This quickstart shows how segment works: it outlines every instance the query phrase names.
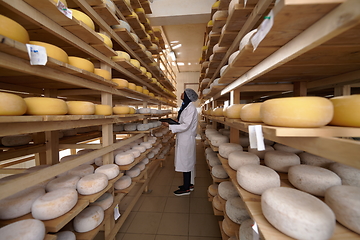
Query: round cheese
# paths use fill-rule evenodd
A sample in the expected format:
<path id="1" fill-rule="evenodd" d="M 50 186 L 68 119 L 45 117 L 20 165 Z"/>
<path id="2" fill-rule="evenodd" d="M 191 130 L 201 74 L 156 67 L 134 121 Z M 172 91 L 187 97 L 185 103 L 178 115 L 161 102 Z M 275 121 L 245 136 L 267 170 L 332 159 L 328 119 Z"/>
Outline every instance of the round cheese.
<path id="1" fill-rule="evenodd" d="M 116 56 L 112 56 L 111 59 L 116 62 L 119 61 L 130 61 L 131 57 L 130 56 L 127 52 L 121 51 L 115 51 L 117 55 Z"/>
<path id="2" fill-rule="evenodd" d="M 77 191 L 73 188 L 62 188 L 49 192 L 35 200 L 31 208 L 32 216 L 37 219 L 42 220 L 48 220 L 56 218 L 61 216 L 70 211 L 76 204 L 78 199 L 78 195 Z"/>
<path id="3" fill-rule="evenodd" d="M 0 35 L 2 35 L 9 38 L 22 43 L 25 44 L 29 43 L 29 35 L 26 29 L 19 24 L 15 21 L 3 15 L 0 15 Z"/>
<path id="4" fill-rule="evenodd" d="M 89 204 L 91 205 L 89 206 L 100 206 L 104 211 L 111 207 L 114 201 L 114 196 L 110 193 L 106 192 L 99 198 L 94 202 Z"/>
<path id="5" fill-rule="evenodd" d="M 149 162 L 149 159 L 148 158 L 144 158 L 142 161 L 142 164 L 143 162 L 146 166 Z"/>
<path id="6" fill-rule="evenodd" d="M 68 56 L 66 52 L 60 48 L 54 45 L 48 43 L 37 41 L 30 41 L 29 43 L 31 44 L 40 46 L 45 47 L 47 56 L 55 59 L 62 62 L 67 63 L 68 63 Z"/>
<path id="7" fill-rule="evenodd" d="M 95 165 L 98 166 L 102 166 L 103 164 L 103 160 L 102 156 L 95 158 Z"/>
<path id="8" fill-rule="evenodd" d="M 58 240 L 76 240 L 76 235 L 71 231 L 62 231 L 60 232 L 59 232 L 55 234 L 57 238 L 55 239 Z"/>
<path id="9" fill-rule="evenodd" d="M 45 189 L 42 187 L 30 187 L 6 198 L 0 200 L 0 219 L 5 220 L 9 219 L 13 219 L 27 214 L 31 212 L 31 207 L 35 200 L 45 194 Z"/>
<path id="10" fill-rule="evenodd" d="M 208 20 L 207 27 L 212 27 L 213 25 L 213 21 L 211 19 L 209 22 Z"/>
<path id="11" fill-rule="evenodd" d="M 95 104 L 91 102 L 83 101 L 67 101 L 68 110 L 68 114 L 71 115 L 93 115 L 95 112 Z"/>
<path id="12" fill-rule="evenodd" d="M 226 117 L 229 118 L 234 119 L 238 119 L 240 118 L 241 110 L 244 105 L 245 104 L 233 104 L 229 106 L 226 110 Z"/>
<path id="13" fill-rule="evenodd" d="M 254 221 L 252 219 L 248 219 L 244 221 L 243 221 L 241 225 L 240 224 L 239 232 L 239 236 L 241 240 L 253 240 L 254 237 L 256 233 L 255 232 L 252 228 L 253 224 L 254 226 Z"/>
<path id="14" fill-rule="evenodd" d="M 231 168 L 235 170 L 236 170 L 241 166 L 251 164 L 259 165 L 260 164 L 260 160 L 258 156 L 257 155 L 253 153 L 245 152 L 238 150 L 231 152 L 228 156 L 228 163 Z"/>
<path id="15" fill-rule="evenodd" d="M 265 145 L 265 150 L 260 151 L 256 148 L 248 148 L 248 152 L 253 153 L 259 157 L 260 159 L 264 159 L 266 153 L 270 151 L 274 151 L 274 148 L 268 145 Z"/>
<path id="16" fill-rule="evenodd" d="M 335 97 L 330 99 L 334 107 L 334 114 L 330 124 L 333 125 L 351 127 L 360 127 L 360 95 L 358 94 L 356 95 L 343 96 Z"/>
<path id="17" fill-rule="evenodd" d="M 70 170 L 68 172 L 69 175 L 79 176 L 82 177 L 93 173 L 94 172 L 94 168 L 93 166 L 88 164 L 83 164 L 85 165 L 81 165 Z"/>
<path id="18" fill-rule="evenodd" d="M 142 142 L 140 145 L 145 147 L 146 149 L 150 149 L 152 147 L 152 143 L 148 142 Z"/>
<path id="19" fill-rule="evenodd" d="M 331 209 L 323 202 L 317 198 L 306 193 L 295 189 L 283 187 L 273 188 L 266 190 L 261 198 L 261 205 L 262 211 L 266 219 L 276 228 L 280 231 L 289 236 L 296 239 L 321 240 L 330 239 L 334 231 L 335 225 L 335 216 Z"/>
<path id="20" fill-rule="evenodd" d="M 29 143 L 32 139 L 32 136 L 28 134 L 21 134 L 19 135 L 15 135 L 5 136 L 1 138 L 1 144 L 4 146 L 10 146 L 8 147 L 15 146 L 19 146 L 29 144 Z"/>
<path id="21" fill-rule="evenodd" d="M 219 195 L 215 195 L 217 196 L 214 196 L 212 203 L 213 207 L 218 210 L 222 212 L 224 209 L 223 209 L 224 207 L 220 200 L 220 199 Z"/>
<path id="22" fill-rule="evenodd" d="M 118 105 L 114 107 L 113 108 L 113 113 L 117 115 L 129 114 L 130 110 L 131 109 L 127 106 L 124 106 Z"/>
<path id="23" fill-rule="evenodd" d="M 247 46 L 252 49 L 254 48 L 251 41 L 252 37 L 256 34 L 257 30 L 258 29 L 255 29 L 251 31 L 244 36 L 240 42 L 239 46 L 239 50 L 241 51 Z"/>
<path id="24" fill-rule="evenodd" d="M 143 171 L 145 169 L 146 165 L 145 163 L 141 162 L 138 163 L 134 166 L 137 167 L 141 170 L 139 171 Z"/>
<path id="25" fill-rule="evenodd" d="M 54 179 L 47 183 L 46 187 L 46 191 L 48 192 L 56 190 L 62 188 L 71 188 L 76 189 L 77 182 L 80 180 L 80 176 L 74 175 L 66 175 L 64 176 L 58 177 Z"/>
<path id="26" fill-rule="evenodd" d="M 27 105 L 23 98 L 17 95 L 9 93 L 1 92 L 0 93 L 0 115 L 3 116 L 14 116 L 21 115 L 25 114 L 27 109 Z M 0 21 L 1 23 L 1 19 L 2 15 L 0 15 Z M 1 29 L 1 25 L 0 23 L 0 27 Z"/>
<path id="27" fill-rule="evenodd" d="M 232 237 L 234 233 L 228 224 L 226 219 L 225 217 L 221 223 L 221 227 L 223 232 L 227 237 L 228 239 L 231 235 Z"/>
<path id="28" fill-rule="evenodd" d="M 135 123 L 128 123 L 124 125 L 124 130 L 127 131 L 136 131 L 137 127 L 137 124 Z"/>
<path id="29" fill-rule="evenodd" d="M 297 165 L 289 168 L 288 174 L 288 178 L 291 184 L 297 188 L 301 190 L 317 196 L 324 196 L 327 189 L 332 186 L 341 185 L 341 179 L 338 175 L 331 171 L 321 167 L 306 165 Z"/>
<path id="30" fill-rule="evenodd" d="M 124 125 L 122 124 L 114 124 L 113 127 L 113 131 L 115 132 L 119 132 L 124 130 Z"/>
<path id="31" fill-rule="evenodd" d="M 209 156 L 208 158 L 208 162 L 211 167 L 218 165 L 221 165 L 222 164 L 218 157 L 216 156 Z"/>
<path id="32" fill-rule="evenodd" d="M 140 42 L 139 41 L 139 37 L 134 33 L 130 33 L 136 43 Z"/>
<path id="33" fill-rule="evenodd" d="M 329 165 L 329 169 L 334 172 L 341 178 L 343 186 L 344 185 L 348 185 L 360 187 L 360 170 L 356 168 L 351 167 L 344 164 L 338 163 L 333 163 Z"/>
<path id="34" fill-rule="evenodd" d="M 239 55 L 240 51 L 236 51 L 230 55 L 228 60 L 228 64 L 231 65 L 232 63 L 238 55 Z"/>
<path id="35" fill-rule="evenodd" d="M 72 160 L 78 157 L 79 156 L 75 154 L 73 155 L 68 155 L 63 157 L 58 161 L 63 162 L 64 162 Z"/>
<path id="36" fill-rule="evenodd" d="M 291 153 L 277 150 L 275 151 L 270 151 L 265 154 L 264 161 L 265 165 L 277 171 L 282 172 L 288 172 L 288 171 L 291 166 L 298 165 L 300 164 L 300 160 L 299 156 L 294 153 Z"/>
<path id="37" fill-rule="evenodd" d="M 140 151 L 140 153 L 142 153 L 146 151 L 146 147 L 140 145 L 132 147 L 132 149 Z"/>
<path id="38" fill-rule="evenodd" d="M 321 167 L 328 168 L 331 163 L 333 163 L 333 161 L 327 159 L 316 155 L 305 152 L 303 152 L 298 154 L 299 158 L 300 157 L 301 164 L 317 166 Z M 359 171 L 360 173 L 360 170 Z"/>
<path id="39" fill-rule="evenodd" d="M 78 181 L 77 186 L 78 193 L 84 195 L 89 195 L 94 194 L 101 191 L 107 187 L 108 183 L 108 176 L 102 173 L 93 173 L 95 174 L 90 174 L 83 177 Z"/>
<path id="40" fill-rule="evenodd" d="M 237 151 L 242 151 L 243 149 L 241 145 L 233 143 L 221 143 L 219 147 L 219 153 L 222 157 L 227 158 L 228 158 L 229 154 L 234 151 L 239 150 Z"/>
<path id="41" fill-rule="evenodd" d="M 220 10 L 216 11 L 213 15 L 212 19 L 213 21 L 217 20 L 226 19 L 228 15 L 228 11 L 226 10 Z"/>
<path id="42" fill-rule="evenodd" d="M 134 166 L 134 168 L 133 166 L 130 170 L 126 170 L 126 172 L 125 172 L 127 176 L 130 176 L 132 178 L 139 176 L 141 171 L 139 167 Z"/>
<path id="43" fill-rule="evenodd" d="M 251 103 L 243 106 L 243 107 L 241 110 L 241 119 L 242 121 L 253 122 L 262 122 L 262 120 L 260 116 L 260 108 L 262 104 L 263 103 Z"/>
<path id="44" fill-rule="evenodd" d="M 135 92 L 136 88 L 136 85 L 133 83 L 128 83 L 128 89 L 134 90 Z"/>
<path id="45" fill-rule="evenodd" d="M 140 108 L 139 111 L 140 114 L 150 114 L 151 113 L 151 109 L 149 108 Z"/>
<path id="46" fill-rule="evenodd" d="M 111 81 L 111 73 L 108 71 L 104 69 L 94 68 L 94 73 L 99 76 L 102 77 L 107 80 Z"/>
<path id="47" fill-rule="evenodd" d="M 230 198 L 226 201 L 225 207 L 225 211 L 230 220 L 234 222 L 234 223 L 241 224 L 246 220 L 250 218 L 249 214 L 248 214 L 246 206 L 243 200 L 238 196 Z"/>
<path id="48" fill-rule="evenodd" d="M 143 89 L 144 88 L 140 86 L 136 86 L 135 89 L 135 91 L 140 92 L 142 93 Z"/>
<path id="49" fill-rule="evenodd" d="M 297 149 L 281 144 L 279 143 L 277 143 L 273 145 L 274 149 L 277 150 L 293 153 L 298 154 L 304 151 Z"/>
<path id="50" fill-rule="evenodd" d="M 325 98 L 319 97 L 290 97 L 286 98 L 271 99 L 266 101 L 262 103 L 260 111 L 260 115 L 263 122 L 270 125 L 284 127 L 304 127 L 308 128 L 315 127 L 321 127 L 327 125 L 332 119 L 334 111 L 333 105 L 331 101 Z"/>
<path id="51" fill-rule="evenodd" d="M 214 183 L 215 184 L 211 184 L 208 188 L 208 193 L 212 196 L 216 196 L 218 193 L 218 184 Z"/>
<path id="52" fill-rule="evenodd" d="M 119 24 L 117 25 L 112 25 L 111 28 L 114 29 L 125 29 L 129 32 L 131 32 L 131 28 L 129 24 L 125 21 L 121 20 L 119 20 Z"/>
<path id="53" fill-rule="evenodd" d="M 75 9 L 70 9 L 72 12 L 72 16 L 79 21 L 81 21 L 82 22 L 93 30 L 95 30 L 95 26 L 94 23 L 90 17 L 84 13 Z"/>
<path id="54" fill-rule="evenodd" d="M 135 108 L 131 107 L 130 106 L 130 110 L 129 114 L 135 114 L 136 112 Z"/>
<path id="55" fill-rule="evenodd" d="M 130 59 L 130 63 L 136 67 L 136 68 L 140 69 L 140 65 L 141 66 L 139 61 L 135 59 Z"/>
<path id="56" fill-rule="evenodd" d="M 84 58 L 77 57 L 71 56 L 69 56 L 68 59 L 68 63 L 73 66 L 78 68 L 81 69 L 85 70 L 89 72 L 94 72 L 94 64 L 90 61 Z"/>
<path id="57" fill-rule="evenodd" d="M 211 143 L 213 146 L 217 146 L 217 147 L 224 143 L 228 143 L 229 141 L 229 137 L 219 134 L 220 135 L 217 135 L 213 137 L 212 136 Z"/>
<path id="58" fill-rule="evenodd" d="M 332 209 L 336 216 L 336 220 L 346 227 L 359 234 L 360 234 L 360 221 L 359 223 L 360 215 L 360 187 L 340 185 L 331 187 L 326 191 L 325 196 L 325 203 Z"/>
<path id="59" fill-rule="evenodd" d="M 229 177 L 227 173 L 223 167 L 222 165 L 216 165 L 212 167 L 211 172 L 214 177 L 222 179 L 225 179 Z"/>
<path id="60" fill-rule="evenodd" d="M 143 89 L 143 93 L 146 95 L 149 95 L 149 90 L 147 89 Z"/>
<path id="61" fill-rule="evenodd" d="M 46 232 L 44 223 L 42 221 L 35 219 L 27 219 L 25 220 L 20 220 L 0 228 L 0 235 L 2 239 L 11 240 L 17 240 L 21 239 L 32 240 L 43 240 L 45 237 Z"/>
<path id="62" fill-rule="evenodd" d="M 95 173 L 102 173 L 106 175 L 108 179 L 109 180 L 114 178 L 118 176 L 120 172 L 118 165 L 114 164 L 105 164 L 107 165 L 103 165 L 95 170 Z"/>
<path id="63" fill-rule="evenodd" d="M 239 195 L 235 187 L 231 181 L 223 181 L 225 182 L 221 182 L 218 187 L 218 194 L 222 199 L 227 200 L 234 197 L 238 197 Z"/>
<path id="64" fill-rule="evenodd" d="M 252 164 L 248 165 L 244 165 L 238 168 L 236 176 L 238 182 L 241 187 L 250 192 L 258 195 L 262 195 L 264 191 L 270 188 L 276 187 L 280 187 L 280 178 L 278 174 L 272 169 L 265 166 L 259 165 Z"/>
<path id="65" fill-rule="evenodd" d="M 223 116 L 223 108 L 217 107 L 219 108 L 215 108 L 213 111 L 213 114 L 211 115 L 216 116 L 221 116 L 219 117 Z"/>
<path id="66" fill-rule="evenodd" d="M 114 188 L 118 190 L 126 189 L 127 188 L 131 185 L 132 181 L 131 177 L 126 175 L 123 176 L 118 180 L 114 183 Z"/>
<path id="67" fill-rule="evenodd" d="M 133 154 L 128 152 L 124 152 L 122 153 L 116 154 L 115 158 L 115 162 L 116 164 L 121 166 L 122 165 L 126 165 L 130 164 L 135 161 L 133 160 L 135 159 Z"/>
<path id="68" fill-rule="evenodd" d="M 109 105 L 107 105 L 95 104 L 95 115 L 102 115 L 107 116 L 112 115 L 112 107 Z"/>
<path id="69" fill-rule="evenodd" d="M 27 97 L 29 98 L 24 98 L 24 100 L 27 106 L 27 109 L 26 114 L 33 115 L 63 115 L 68 113 L 68 107 L 65 101 L 61 99 L 44 97 Z"/>
<path id="70" fill-rule="evenodd" d="M 89 206 L 81 212 L 74 218 L 73 223 L 74 228 L 76 232 L 87 232 L 92 230 L 99 226 L 102 222 L 104 218 L 104 210 L 99 206 Z"/>

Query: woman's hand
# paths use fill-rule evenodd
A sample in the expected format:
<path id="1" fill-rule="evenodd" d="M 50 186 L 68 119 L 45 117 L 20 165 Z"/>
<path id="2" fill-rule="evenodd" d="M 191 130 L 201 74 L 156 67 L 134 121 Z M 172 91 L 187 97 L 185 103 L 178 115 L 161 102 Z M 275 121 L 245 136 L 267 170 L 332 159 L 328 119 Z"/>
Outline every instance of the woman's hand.
<path id="1" fill-rule="evenodd" d="M 168 127 L 169 125 L 170 124 L 166 122 L 162 122 L 162 125 Z"/>

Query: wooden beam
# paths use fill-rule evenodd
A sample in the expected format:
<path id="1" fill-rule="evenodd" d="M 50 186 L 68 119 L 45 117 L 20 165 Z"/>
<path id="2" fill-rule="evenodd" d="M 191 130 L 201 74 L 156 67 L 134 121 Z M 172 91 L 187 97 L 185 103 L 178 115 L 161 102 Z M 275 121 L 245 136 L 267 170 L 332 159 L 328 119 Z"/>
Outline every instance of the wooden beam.
<path id="1" fill-rule="evenodd" d="M 279 92 L 286 91 L 293 91 L 294 87 L 293 84 L 256 84 L 254 85 L 245 85 L 240 87 L 241 92 L 269 92 L 276 91 L 274 92 L 281 91 Z"/>
<path id="2" fill-rule="evenodd" d="M 294 96 L 306 96 L 307 94 L 307 87 L 306 82 L 295 82 L 294 85 Z"/>
<path id="3" fill-rule="evenodd" d="M 334 96 L 342 96 L 351 95 L 351 86 L 349 85 L 345 85 L 341 86 L 338 86 L 334 88 Z"/>
<path id="4" fill-rule="evenodd" d="M 308 82 L 308 89 L 311 90 L 317 90 L 332 87 L 334 87 L 338 85 L 350 84 L 355 82 L 359 82 L 360 78 L 360 70 L 356 71 L 355 71 L 335 76 L 310 82 Z"/>

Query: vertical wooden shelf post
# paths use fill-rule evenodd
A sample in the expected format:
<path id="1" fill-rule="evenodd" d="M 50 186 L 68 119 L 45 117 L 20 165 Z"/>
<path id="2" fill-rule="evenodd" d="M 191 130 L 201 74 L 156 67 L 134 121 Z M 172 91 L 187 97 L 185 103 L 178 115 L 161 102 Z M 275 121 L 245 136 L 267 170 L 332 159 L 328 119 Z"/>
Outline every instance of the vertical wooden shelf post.
<path id="1" fill-rule="evenodd" d="M 240 144 L 240 130 L 236 129 L 237 128 L 230 127 L 230 137 L 229 142 L 232 143 Z M 240 104 L 240 89 L 236 89 L 230 92 L 230 105 L 235 104 Z"/>

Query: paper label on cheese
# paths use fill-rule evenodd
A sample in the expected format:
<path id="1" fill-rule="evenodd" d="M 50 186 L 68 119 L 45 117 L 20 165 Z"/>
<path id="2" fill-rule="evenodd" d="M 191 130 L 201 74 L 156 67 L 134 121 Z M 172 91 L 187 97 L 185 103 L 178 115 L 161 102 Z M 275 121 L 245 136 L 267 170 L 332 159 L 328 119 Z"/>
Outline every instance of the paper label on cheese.
<path id="1" fill-rule="evenodd" d="M 261 125 L 251 125 L 248 127 L 249 133 L 250 148 L 257 148 L 258 151 L 264 151 L 265 149 L 264 139 Z"/>
<path id="2" fill-rule="evenodd" d="M 47 61 L 47 56 L 46 49 L 45 47 L 31 44 L 26 44 L 27 49 L 30 60 L 30 64 L 33 65 L 46 65 Z"/>
<path id="3" fill-rule="evenodd" d="M 263 39 L 264 39 L 271 29 L 274 23 L 274 18 L 273 11 L 270 11 L 269 15 L 265 17 L 265 18 L 259 27 L 257 33 L 251 38 L 251 42 L 253 46 L 253 51 L 255 51 L 258 46 Z"/>
<path id="4" fill-rule="evenodd" d="M 66 7 L 64 3 L 59 0 L 57 4 L 57 7 L 60 12 L 61 12 L 67 17 L 71 19 L 72 19 L 72 11 Z"/>
<path id="5" fill-rule="evenodd" d="M 119 218 L 121 215 L 119 211 L 119 207 L 118 204 L 117 204 L 114 209 L 114 218 L 115 220 L 119 219 Z"/>

